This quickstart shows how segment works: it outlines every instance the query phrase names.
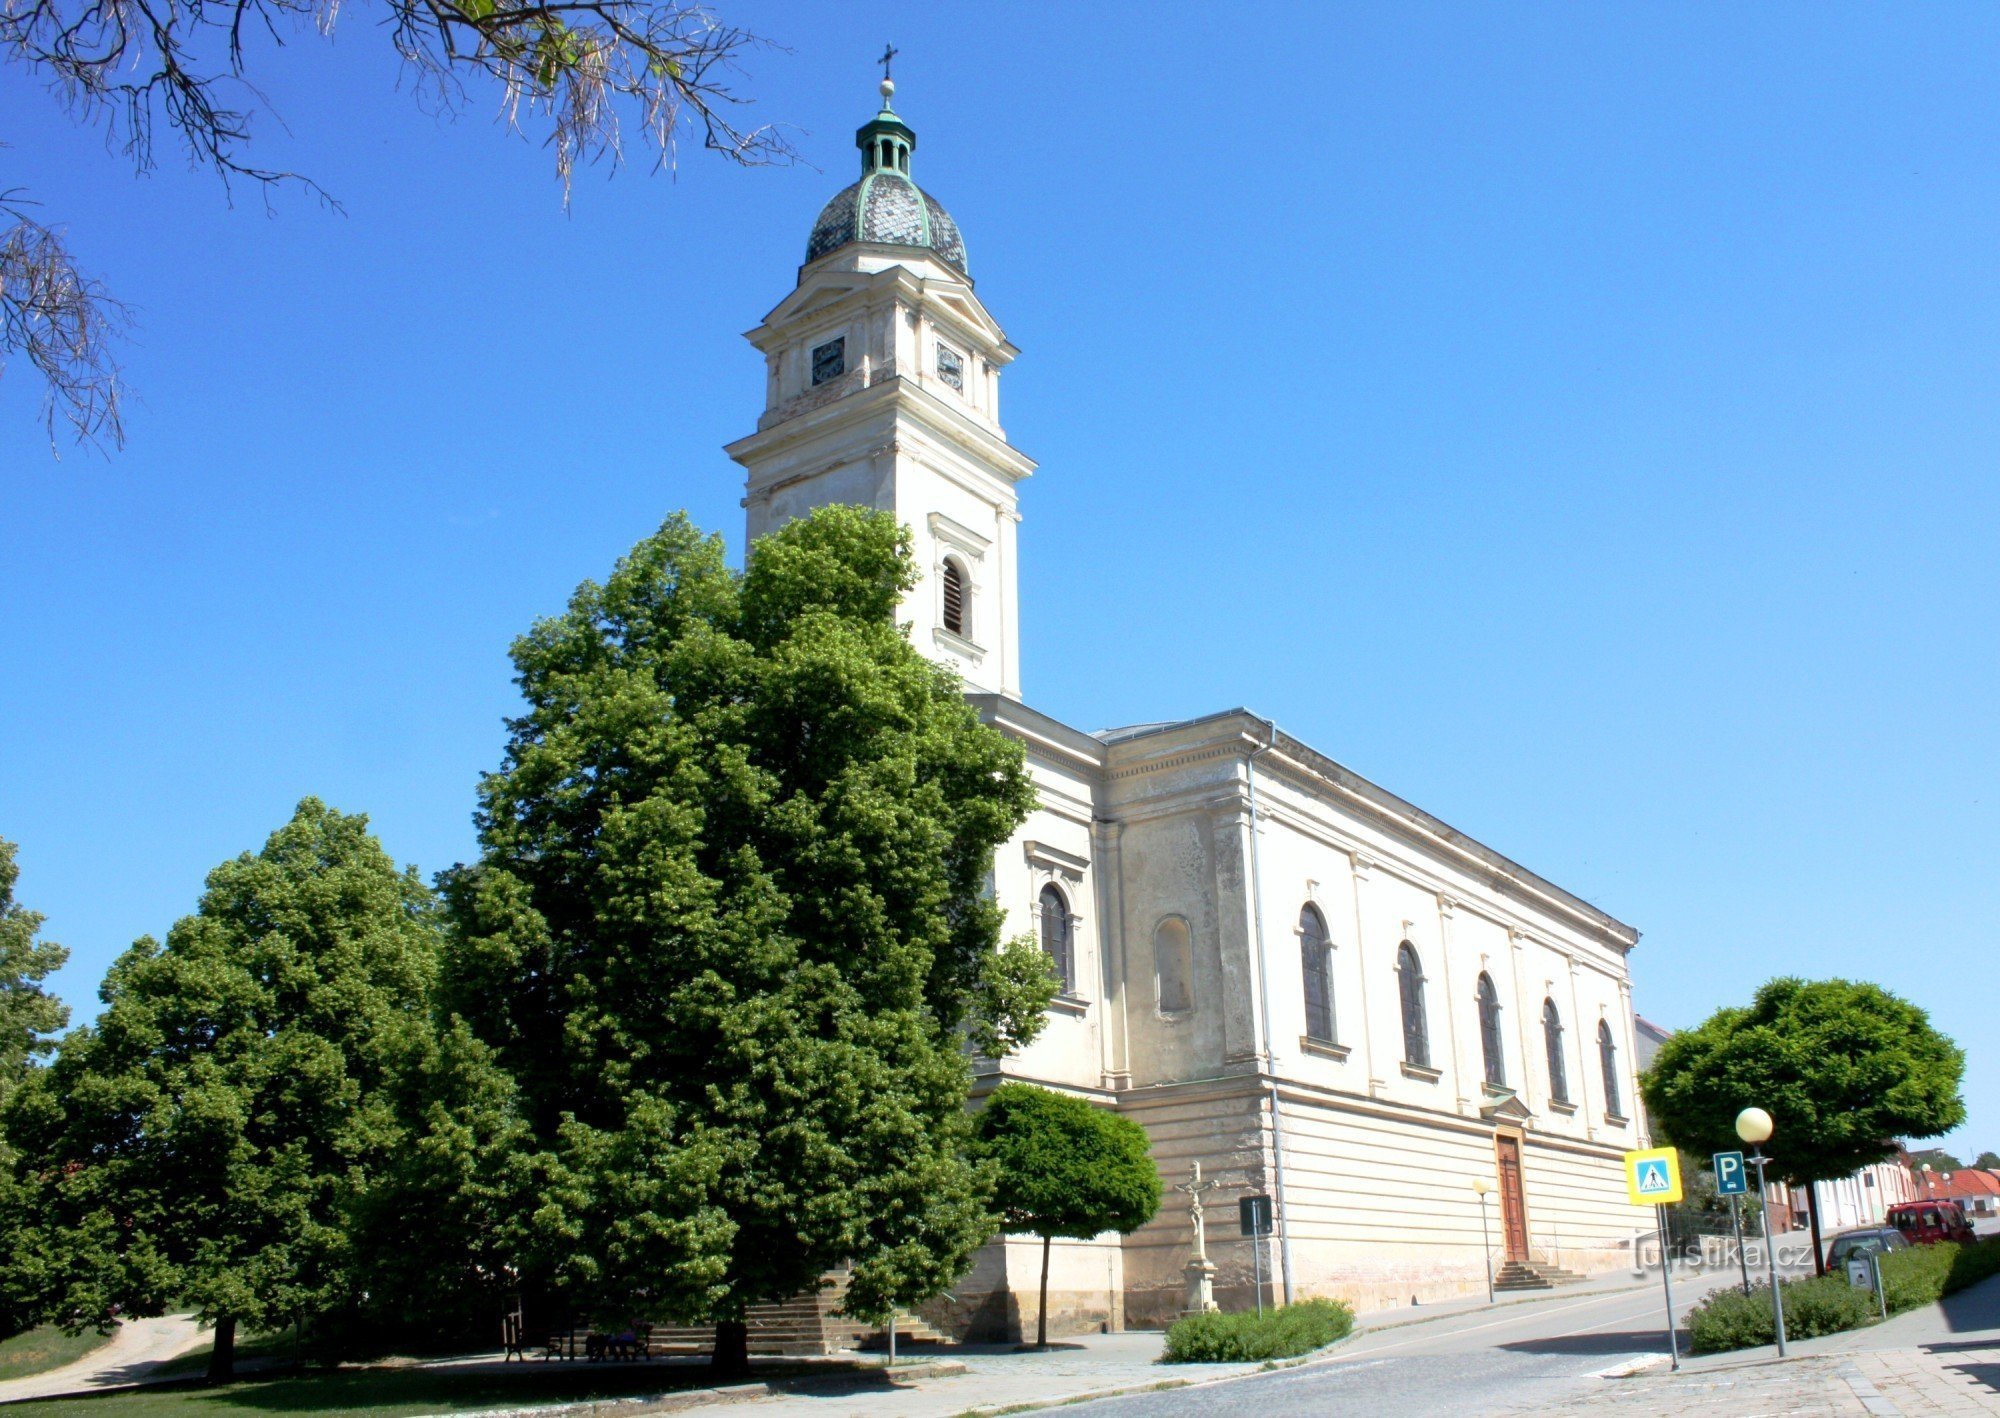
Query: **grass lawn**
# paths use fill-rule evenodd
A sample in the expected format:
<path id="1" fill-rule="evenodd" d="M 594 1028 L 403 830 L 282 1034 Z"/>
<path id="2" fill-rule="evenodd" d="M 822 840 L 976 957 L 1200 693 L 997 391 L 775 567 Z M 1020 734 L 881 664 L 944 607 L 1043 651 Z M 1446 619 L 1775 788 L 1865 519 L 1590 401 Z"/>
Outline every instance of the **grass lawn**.
<path id="1" fill-rule="evenodd" d="M 0 1341 L 0 1380 L 16 1379 L 38 1374 L 64 1366 L 81 1358 L 108 1342 L 110 1336 L 91 1331 L 72 1337 L 53 1326 L 43 1326 Z"/>
<path id="2" fill-rule="evenodd" d="M 649 1364 L 613 1367 L 533 1361 L 497 1372 L 470 1373 L 409 1368 L 359 1368 L 243 1381 L 215 1388 L 179 1383 L 98 1396 L 32 1401 L 5 1406 L 5 1418 L 213 1418 L 244 1412 L 269 1412 L 302 1415 L 410 1415 L 628 1396 L 711 1386 L 707 1364 Z M 804 1366 L 777 1361 L 755 1365 L 751 1382 L 805 1372 L 830 1376 L 837 1372 L 824 1365 Z"/>

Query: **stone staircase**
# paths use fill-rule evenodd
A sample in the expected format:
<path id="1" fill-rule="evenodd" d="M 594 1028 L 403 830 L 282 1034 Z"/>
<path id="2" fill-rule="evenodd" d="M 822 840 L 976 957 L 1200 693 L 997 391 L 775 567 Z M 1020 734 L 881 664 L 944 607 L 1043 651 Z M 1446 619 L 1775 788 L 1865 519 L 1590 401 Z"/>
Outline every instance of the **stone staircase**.
<path id="1" fill-rule="evenodd" d="M 834 1313 L 846 1293 L 848 1278 L 844 1271 L 829 1275 L 830 1285 L 776 1304 L 752 1306 L 746 1316 L 749 1352 L 754 1355 L 820 1355 L 851 1349 L 886 1348 L 886 1333 L 881 1326 Z M 652 1354 L 704 1354 L 713 1350 L 713 1326 L 660 1326 L 653 1329 L 649 1349 Z M 896 1335 L 898 1347 L 948 1343 L 948 1338 L 914 1315 L 897 1312 Z"/>
<path id="2" fill-rule="evenodd" d="M 1493 1287 L 1496 1292 L 1514 1292 L 1552 1289 L 1558 1286 L 1577 1282 L 1584 1278 L 1563 1268 L 1539 1262 L 1507 1260 L 1496 1273 Z"/>

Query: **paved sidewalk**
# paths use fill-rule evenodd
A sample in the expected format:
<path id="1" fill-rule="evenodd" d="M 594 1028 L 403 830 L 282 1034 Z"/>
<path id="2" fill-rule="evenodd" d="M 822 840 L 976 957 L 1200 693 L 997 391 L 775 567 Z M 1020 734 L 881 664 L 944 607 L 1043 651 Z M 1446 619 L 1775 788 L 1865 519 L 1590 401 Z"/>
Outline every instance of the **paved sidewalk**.
<path id="1" fill-rule="evenodd" d="M 1608 1381 L 1590 1400 L 1590 1410 L 1694 1418 L 1736 1418 L 1756 1414 L 1860 1415 L 1864 1418 L 1941 1418 L 1945 1415 L 2000 1415 L 2000 1276 L 1939 1302 L 1863 1330 L 1802 1341 L 1789 1347 L 1792 1357 L 1780 1361 L 1772 1348 L 1692 1359 L 1678 1375 L 1657 1367 L 1638 1377 Z M 1563 1410 L 1530 1408 L 1519 1412 L 1552 1414 Z"/>
<path id="2" fill-rule="evenodd" d="M 180 1315 L 123 1322 L 107 1343 L 71 1365 L 23 1378 L 0 1382 L 0 1403 L 70 1394 L 90 1393 L 144 1382 L 159 1365 L 202 1346 L 207 1336 L 190 1315 Z"/>

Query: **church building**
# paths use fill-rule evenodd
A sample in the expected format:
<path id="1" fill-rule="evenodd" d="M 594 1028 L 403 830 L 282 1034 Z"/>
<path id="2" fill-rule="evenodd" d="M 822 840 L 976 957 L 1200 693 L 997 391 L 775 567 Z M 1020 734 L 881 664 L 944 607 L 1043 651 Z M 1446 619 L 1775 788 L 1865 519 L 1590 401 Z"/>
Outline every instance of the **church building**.
<path id="1" fill-rule="evenodd" d="M 1489 1258 L 1505 1284 L 1538 1285 L 1627 1264 L 1653 1216 L 1627 1201 L 1620 1154 L 1644 1145 L 1628 962 L 1637 931 L 1243 709 L 1090 733 L 1034 710 L 1020 677 L 1016 558 L 1023 487 L 1036 465 L 1009 443 L 1000 420 L 1000 374 L 1018 353 L 976 292 L 964 237 L 944 207 L 912 180 L 916 134 L 893 110 L 886 78 L 881 111 L 857 133 L 862 176 L 828 201 L 811 230 L 796 286 L 746 338 L 766 357 L 765 406 L 754 431 L 726 449 L 745 471 L 748 535 L 753 539 L 820 505 L 848 502 L 890 511 L 912 531 L 922 577 L 902 611 L 920 650 L 958 671 L 979 714 L 1024 745 L 1040 804 L 993 864 L 991 883 L 1014 932 L 1033 930 L 1062 982 L 1043 1035 L 1014 1056 L 979 1063 L 980 1092 L 1015 1078 L 1082 1095 L 1143 1124 L 1170 1190 L 1158 1218 L 1131 1236 L 1057 1243 L 1050 1279 L 1052 1333 L 1165 1325 L 1184 1307 L 1190 1242 L 1190 1164 L 1200 1162 L 1215 1294 L 1225 1308 L 1248 1308 L 1260 1272 L 1267 1302 L 1332 1294 L 1365 1309 L 1480 1292 Z M 928 1319 L 964 1337 L 1012 1337 L 1034 1322 L 1041 1244 L 999 1239 Z M 1270 1197 L 1275 1230 L 1261 1243 L 1238 1236 L 1238 1200 Z"/>

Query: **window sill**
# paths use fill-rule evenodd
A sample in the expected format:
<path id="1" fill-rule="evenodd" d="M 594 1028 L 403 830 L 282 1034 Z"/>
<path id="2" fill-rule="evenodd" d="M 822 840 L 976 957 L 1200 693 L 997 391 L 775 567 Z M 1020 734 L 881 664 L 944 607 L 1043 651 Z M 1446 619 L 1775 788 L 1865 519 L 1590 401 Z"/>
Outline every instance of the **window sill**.
<path id="1" fill-rule="evenodd" d="M 1497 1084 L 1490 1082 L 1482 1082 L 1482 1092 L 1483 1096 L 1494 1099 L 1504 1099 L 1517 1096 L 1516 1090 L 1509 1086 L 1502 1084 Z"/>
<path id="2" fill-rule="evenodd" d="M 1577 1111 L 1577 1105 L 1570 1101 L 1552 1098 L 1547 1101 L 1547 1106 L 1554 1112 L 1567 1116 L 1574 1115 Z"/>
<path id="3" fill-rule="evenodd" d="M 1060 1013 L 1080 1018 L 1089 1012 L 1090 1001 L 1072 994 L 1060 994 L 1051 999 L 1048 1010 L 1052 1013 Z"/>
<path id="4" fill-rule="evenodd" d="M 1625 1116 L 1612 1111 L 1605 1114 L 1604 1121 L 1610 1125 L 1620 1127 L 1626 1126 L 1630 1120 Z"/>
<path id="5" fill-rule="evenodd" d="M 939 646 L 976 665 L 982 663 L 985 653 L 983 647 L 964 636 L 949 630 L 940 625 L 934 628 L 934 639 Z"/>
<path id="6" fill-rule="evenodd" d="M 1437 1068 L 1415 1064 L 1405 1061 L 1400 1066 L 1402 1074 L 1406 1077 L 1431 1083 L 1438 1083 L 1442 1077 L 1442 1071 Z"/>
<path id="7" fill-rule="evenodd" d="M 1350 1056 L 1350 1048 L 1331 1041 L 1307 1036 L 1302 1036 L 1300 1040 L 1300 1048 L 1303 1053 L 1336 1061 L 1344 1061 Z"/>

